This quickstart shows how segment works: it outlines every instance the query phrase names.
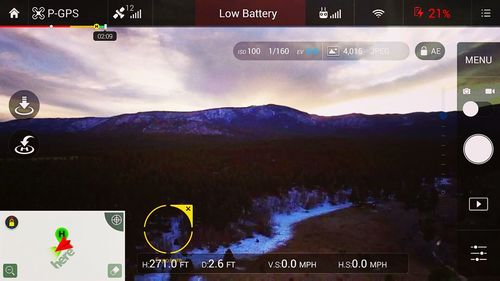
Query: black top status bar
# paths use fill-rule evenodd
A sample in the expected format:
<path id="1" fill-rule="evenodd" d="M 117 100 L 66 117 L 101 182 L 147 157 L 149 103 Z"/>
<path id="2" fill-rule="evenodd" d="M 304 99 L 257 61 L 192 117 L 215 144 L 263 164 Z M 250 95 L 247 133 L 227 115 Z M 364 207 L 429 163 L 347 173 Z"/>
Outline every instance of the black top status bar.
<path id="1" fill-rule="evenodd" d="M 500 12 L 500 1 L 494 0 L 339 0 L 328 0 L 85 0 L 77 1 L 55 0 L 1 0 L 0 5 L 0 25 L 14 26 L 67 25 L 92 25 L 97 24 L 111 26 L 499 26 Z"/>

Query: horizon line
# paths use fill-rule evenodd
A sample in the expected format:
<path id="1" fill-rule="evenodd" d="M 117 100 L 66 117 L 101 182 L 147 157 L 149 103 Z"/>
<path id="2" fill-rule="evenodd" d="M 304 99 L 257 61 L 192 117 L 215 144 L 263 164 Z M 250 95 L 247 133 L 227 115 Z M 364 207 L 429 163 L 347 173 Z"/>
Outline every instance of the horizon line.
<path id="1" fill-rule="evenodd" d="M 244 106 L 237 107 L 239 106 L 230 107 L 232 106 L 208 108 L 199 110 L 183 111 L 159 110 L 142 111 L 123 113 L 114 115 L 104 116 L 92 116 L 70 117 L 57 117 L 29 118 L 32 119 L 46 119 L 70 119 L 107 118 L 111 118 L 121 116 L 130 115 L 134 115 L 146 113 L 187 113 L 185 114 L 194 113 L 198 113 L 206 111 L 214 110 L 233 109 L 244 109 L 257 107 L 269 107 L 273 106 L 285 108 L 306 114 L 312 116 L 322 117 L 326 118 L 347 116 L 352 115 L 371 116 L 394 115 L 405 115 L 423 113 L 451 113 L 456 112 L 459 110 L 445 111 L 417 111 L 405 113 L 377 113 L 371 114 L 355 112 L 337 115 L 321 115 L 300 110 L 289 106 L 269 103 L 271 104 L 254 105 Z M 4 123 L 12 121 L 21 120 L 30 120 L 28 119 L 14 119 L 0 120 L 0 123 Z"/>

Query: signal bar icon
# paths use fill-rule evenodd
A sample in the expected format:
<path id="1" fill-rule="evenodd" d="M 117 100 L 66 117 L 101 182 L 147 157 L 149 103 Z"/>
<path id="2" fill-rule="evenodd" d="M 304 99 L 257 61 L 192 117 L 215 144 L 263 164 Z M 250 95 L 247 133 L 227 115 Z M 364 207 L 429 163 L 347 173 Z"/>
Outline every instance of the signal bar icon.
<path id="1" fill-rule="evenodd" d="M 340 9 L 330 15 L 330 18 L 333 19 L 342 19 L 342 9 Z"/>
<path id="2" fill-rule="evenodd" d="M 130 19 L 141 19 L 142 17 L 142 9 L 140 9 L 134 13 L 130 16 Z"/>

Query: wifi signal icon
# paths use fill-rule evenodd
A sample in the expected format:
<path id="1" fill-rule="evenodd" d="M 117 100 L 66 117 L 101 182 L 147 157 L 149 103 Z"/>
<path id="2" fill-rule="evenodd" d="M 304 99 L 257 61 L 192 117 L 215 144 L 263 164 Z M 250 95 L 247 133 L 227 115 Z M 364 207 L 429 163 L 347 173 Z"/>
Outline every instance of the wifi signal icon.
<path id="1" fill-rule="evenodd" d="M 381 9 L 376 9 L 371 12 L 378 18 L 382 17 L 385 13 L 385 11 Z"/>

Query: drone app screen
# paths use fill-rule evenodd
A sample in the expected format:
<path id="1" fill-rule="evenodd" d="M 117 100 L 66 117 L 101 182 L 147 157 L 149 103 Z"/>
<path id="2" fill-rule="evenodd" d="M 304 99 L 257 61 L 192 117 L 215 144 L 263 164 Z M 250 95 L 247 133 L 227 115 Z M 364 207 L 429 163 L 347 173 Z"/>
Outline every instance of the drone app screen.
<path id="1" fill-rule="evenodd" d="M 0 280 L 27 281 L 496 281 L 500 280 L 500 24 L 500 2 L 490 0 L 304 0 L 0 0 Z"/>

